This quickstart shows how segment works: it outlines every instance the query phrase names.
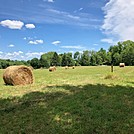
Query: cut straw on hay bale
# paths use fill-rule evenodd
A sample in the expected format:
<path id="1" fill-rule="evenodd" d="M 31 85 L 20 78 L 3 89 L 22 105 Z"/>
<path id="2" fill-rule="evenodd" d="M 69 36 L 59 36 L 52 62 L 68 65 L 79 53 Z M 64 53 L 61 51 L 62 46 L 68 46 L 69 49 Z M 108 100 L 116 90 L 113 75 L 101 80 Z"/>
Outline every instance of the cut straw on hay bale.
<path id="1" fill-rule="evenodd" d="M 54 66 L 52 67 L 51 68 L 50 66 L 49 71 L 52 72 L 56 70 L 56 67 Z"/>
<path id="2" fill-rule="evenodd" d="M 4 72 L 3 77 L 3 81 L 4 79 L 5 84 L 10 85 L 21 85 L 32 84 L 33 82 L 33 75 L 32 71 L 29 67 L 25 66 L 9 66 L 9 68 L 8 66 Z"/>
<path id="3" fill-rule="evenodd" d="M 125 67 L 125 63 L 121 63 L 120 62 L 119 67 Z"/>
<path id="4" fill-rule="evenodd" d="M 28 67 L 33 71 L 35 69 L 31 66 Z"/>

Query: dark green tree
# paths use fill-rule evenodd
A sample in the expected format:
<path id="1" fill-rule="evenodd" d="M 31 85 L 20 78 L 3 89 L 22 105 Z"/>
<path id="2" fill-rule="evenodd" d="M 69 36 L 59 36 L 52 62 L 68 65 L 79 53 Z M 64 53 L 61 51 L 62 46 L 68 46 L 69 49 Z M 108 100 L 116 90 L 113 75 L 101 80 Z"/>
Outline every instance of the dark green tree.
<path id="1" fill-rule="evenodd" d="M 89 66 L 90 64 L 90 59 L 91 53 L 87 50 L 85 51 L 83 51 L 83 53 L 81 57 L 81 65 L 84 66 Z"/>
<path id="2" fill-rule="evenodd" d="M 62 60 L 61 65 L 64 66 L 74 66 L 75 64 L 75 62 L 72 58 L 72 53 L 64 53 L 62 57 Z"/>
<path id="3" fill-rule="evenodd" d="M 90 64 L 90 65 L 95 66 L 97 65 L 97 53 L 95 51 L 91 51 Z"/>
<path id="4" fill-rule="evenodd" d="M 53 58 L 54 52 L 47 52 L 49 53 L 42 54 L 40 58 L 41 66 L 42 67 L 43 67 L 47 68 L 51 66 L 52 56 Z"/>
<path id="5" fill-rule="evenodd" d="M 107 59 L 107 55 L 106 50 L 105 51 L 102 47 L 97 53 L 101 58 L 101 59 L 100 63 L 102 64 L 106 64 Z"/>
<path id="6" fill-rule="evenodd" d="M 74 58 L 76 67 L 77 66 L 79 66 L 81 61 L 81 56 L 80 51 L 79 53 L 78 51 L 74 53 Z"/>
<path id="7" fill-rule="evenodd" d="M 62 56 L 62 58 L 61 65 L 64 66 L 68 66 L 67 56 L 65 52 Z"/>
<path id="8" fill-rule="evenodd" d="M 33 58 L 30 63 L 33 68 L 36 69 L 40 68 L 41 67 L 40 62 L 41 61 L 37 58 Z"/>
<path id="9" fill-rule="evenodd" d="M 51 60 L 51 64 L 52 66 L 56 66 L 60 65 L 60 60 L 58 55 L 55 51 Z"/>
<path id="10" fill-rule="evenodd" d="M 134 44 L 130 45 L 129 45 L 126 47 L 127 48 L 123 50 L 122 55 L 122 61 L 127 65 L 132 65 L 130 66 L 134 65 Z"/>

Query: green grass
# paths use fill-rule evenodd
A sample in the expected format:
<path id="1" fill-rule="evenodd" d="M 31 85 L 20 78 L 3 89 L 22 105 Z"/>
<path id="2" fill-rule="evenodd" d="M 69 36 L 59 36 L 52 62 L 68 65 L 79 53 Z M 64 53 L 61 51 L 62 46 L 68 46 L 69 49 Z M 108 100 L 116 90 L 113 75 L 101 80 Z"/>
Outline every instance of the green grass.
<path id="1" fill-rule="evenodd" d="M 63 68 L 59 68 L 54 72 L 50 72 L 46 69 L 38 70 L 34 70 L 35 82 L 34 84 L 25 86 L 5 86 L 2 78 L 3 70 L 0 70 L 0 133 L 3 134 L 69 134 L 134 134 L 134 67 L 126 67 L 124 68 L 114 67 L 114 72 L 112 75 L 110 72 L 110 67 L 97 66 L 99 67 L 76 67 L 75 69 L 71 69 L 66 70 Z"/>

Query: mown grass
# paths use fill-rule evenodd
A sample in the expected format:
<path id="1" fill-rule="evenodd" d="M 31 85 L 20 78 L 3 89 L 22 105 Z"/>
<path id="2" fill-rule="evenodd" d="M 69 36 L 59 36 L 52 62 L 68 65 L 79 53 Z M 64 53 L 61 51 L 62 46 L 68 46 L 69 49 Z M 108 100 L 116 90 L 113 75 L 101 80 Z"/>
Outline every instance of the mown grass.
<path id="1" fill-rule="evenodd" d="M 71 69 L 66 70 L 63 68 L 59 68 L 54 72 L 50 72 L 46 69 L 38 70 L 34 70 L 35 82 L 34 84 L 25 86 L 5 86 L 2 78 L 3 70 L 0 70 L 0 133 L 5 134 L 56 134 L 99 134 L 133 134 L 134 132 L 134 67 L 126 67 L 124 68 L 114 67 L 114 74 L 110 74 L 110 67 L 104 67 L 76 67 L 75 69 Z"/>

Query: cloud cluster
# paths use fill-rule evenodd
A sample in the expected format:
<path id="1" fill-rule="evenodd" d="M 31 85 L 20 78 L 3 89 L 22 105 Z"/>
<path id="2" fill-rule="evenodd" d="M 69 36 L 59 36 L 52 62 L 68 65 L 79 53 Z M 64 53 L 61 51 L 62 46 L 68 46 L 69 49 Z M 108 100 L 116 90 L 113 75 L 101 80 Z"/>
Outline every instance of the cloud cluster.
<path id="1" fill-rule="evenodd" d="M 33 40 L 29 41 L 29 44 L 35 44 L 33 45 L 39 44 L 43 44 L 45 42 L 42 40 L 36 40 L 32 41 Z"/>
<path id="2" fill-rule="evenodd" d="M 61 48 L 72 49 L 85 49 L 85 48 L 79 45 L 75 46 L 61 46 Z"/>
<path id="3" fill-rule="evenodd" d="M 55 1 L 53 0 L 42 0 L 45 2 L 53 3 Z"/>
<path id="4" fill-rule="evenodd" d="M 45 9 L 46 19 L 45 21 L 49 23 L 65 24 L 69 25 L 73 25 L 85 28 L 95 28 L 99 27 L 100 23 L 100 20 L 96 19 L 90 16 L 92 15 L 88 13 L 71 13 L 67 12 L 54 9 L 50 8 L 51 9 Z M 80 10 L 83 10 L 83 8 L 80 8 Z"/>
<path id="5" fill-rule="evenodd" d="M 69 12 L 56 9 L 49 6 L 49 7 L 44 4 L 39 4 L 41 5 L 38 5 L 39 10 L 37 10 L 34 12 L 33 13 L 34 7 L 33 10 L 29 10 L 27 11 L 28 13 L 22 18 L 27 21 L 28 20 L 32 21 L 30 22 L 45 24 L 43 23 L 54 24 L 61 24 L 68 25 L 79 26 L 79 28 L 84 28 L 88 29 L 93 28 L 99 28 L 101 25 L 101 20 L 99 19 L 95 16 L 93 16 L 89 13 L 84 13 L 82 12 L 83 8 L 82 7 L 77 10 L 80 12 L 75 12 L 71 13 Z M 31 14 L 35 16 L 34 17 L 30 17 Z M 24 12 L 23 10 L 22 12 Z M 45 15 L 45 19 L 44 17 Z"/>
<path id="6" fill-rule="evenodd" d="M 5 27 L 7 27 L 11 29 L 21 29 L 23 27 L 24 23 L 20 21 L 12 20 L 3 20 L 5 21 L 1 21 L 0 24 L 1 25 Z"/>
<path id="7" fill-rule="evenodd" d="M 6 17 L 6 18 L 10 16 L 10 18 L 14 18 L 16 19 L 20 17 L 20 15 L 23 19 L 23 21 L 29 21 L 33 23 L 38 23 L 45 24 L 43 23 L 54 24 L 62 24 L 67 25 L 78 26 L 80 28 L 84 28 L 88 29 L 95 28 L 99 28 L 101 25 L 102 24 L 100 18 L 96 16 L 91 14 L 91 13 L 86 12 L 82 11 L 85 9 L 83 7 L 79 7 L 76 11 L 72 12 L 70 12 L 63 10 L 59 10 L 54 7 L 51 6 L 47 4 L 41 3 L 36 6 L 38 7 L 34 6 L 33 6 L 29 8 L 23 9 L 21 10 L 16 7 L 14 10 L 16 11 L 16 14 L 14 14 L 14 12 L 9 13 L 9 12 L 0 13 L 0 15 L 2 15 Z M 53 0 L 41 0 L 47 2 L 52 2 L 50 3 L 56 2 Z M 33 16 L 35 17 L 30 17 Z M 26 13 L 27 11 L 27 15 Z M 8 14 L 10 15 L 7 15 Z"/>
<path id="8" fill-rule="evenodd" d="M 55 1 L 53 0 L 49 0 L 47 1 L 53 3 Z"/>
<path id="9" fill-rule="evenodd" d="M 24 37 L 23 39 L 29 42 L 27 43 L 30 44 L 35 45 L 39 44 L 43 44 L 45 42 L 41 39 L 35 39 L 38 37 L 35 36 L 33 37 Z"/>
<path id="10" fill-rule="evenodd" d="M 101 43 L 102 42 L 110 44 L 114 44 L 114 43 L 113 39 L 107 38 L 103 38 L 105 39 L 101 39 Z"/>
<path id="11" fill-rule="evenodd" d="M 79 11 L 83 10 L 83 8 L 79 8 Z"/>
<path id="12" fill-rule="evenodd" d="M 55 41 L 51 43 L 54 45 L 62 44 L 61 43 L 61 41 Z"/>
<path id="13" fill-rule="evenodd" d="M 22 51 L 17 51 L 19 52 L 14 51 L 16 52 L 10 52 L 6 53 L 2 52 L 0 54 L 0 58 L 3 59 L 10 59 L 14 60 L 19 58 L 20 56 L 20 59 L 23 53 Z"/>
<path id="14" fill-rule="evenodd" d="M 33 24 L 26 24 L 25 26 L 26 28 L 31 29 L 35 28 L 35 25 Z"/>
<path id="15" fill-rule="evenodd" d="M 29 52 L 25 53 L 21 51 L 18 51 L 5 53 L 1 51 L 0 52 L 0 58 L 3 59 L 19 60 L 28 60 L 36 57 L 39 58 L 40 58 L 40 56 L 45 52 Z"/>
<path id="16" fill-rule="evenodd" d="M 11 44 L 7 47 L 15 47 L 13 46 L 15 45 Z"/>
<path id="17" fill-rule="evenodd" d="M 134 40 L 134 7 L 134 0 L 128 0 L 130 1 L 122 0 L 111 0 L 105 5 L 104 10 L 105 14 L 104 23 L 102 27 L 102 28 L 107 35 L 112 38 L 116 40 Z M 111 42 L 110 39 L 109 41 Z"/>
<path id="18" fill-rule="evenodd" d="M 0 25 L 4 27 L 7 27 L 11 29 L 18 29 L 18 30 L 22 29 L 23 25 L 24 27 L 24 22 L 15 20 L 4 20 L 0 22 Z M 26 28 L 31 29 L 35 28 L 35 25 L 33 24 L 25 24 L 25 26 Z"/>

